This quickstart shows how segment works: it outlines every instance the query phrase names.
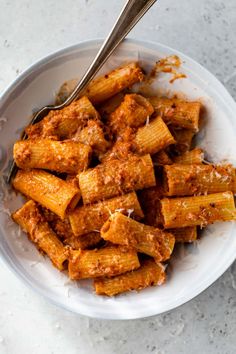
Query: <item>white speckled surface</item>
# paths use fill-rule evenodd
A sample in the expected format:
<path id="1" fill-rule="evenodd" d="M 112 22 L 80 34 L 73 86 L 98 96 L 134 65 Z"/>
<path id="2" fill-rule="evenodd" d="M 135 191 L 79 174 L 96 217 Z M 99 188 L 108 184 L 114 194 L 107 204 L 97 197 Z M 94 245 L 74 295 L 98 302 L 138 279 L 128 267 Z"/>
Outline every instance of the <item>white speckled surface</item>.
<path id="1" fill-rule="evenodd" d="M 184 354 L 192 353 L 213 354 L 234 354 L 236 346 L 236 269 L 235 264 L 212 286 L 194 300 L 178 309 L 166 314 L 146 319 L 124 322 L 94 320 L 77 316 L 55 307 L 26 287 L 0 262 L 0 354 L 41 353 L 98 354 L 129 354 L 133 353 Z M 105 36 L 122 6 L 123 1 L 113 0 L 47 0 L 33 1 L 0 0 L 0 90 L 4 89 L 22 70 L 39 58 L 55 50 L 82 40 Z M 232 95 L 236 100 L 236 35 L 236 1 L 206 0 L 160 0 L 131 33 L 130 37 L 159 41 L 176 48 L 191 56 L 205 66 L 223 82 Z"/>

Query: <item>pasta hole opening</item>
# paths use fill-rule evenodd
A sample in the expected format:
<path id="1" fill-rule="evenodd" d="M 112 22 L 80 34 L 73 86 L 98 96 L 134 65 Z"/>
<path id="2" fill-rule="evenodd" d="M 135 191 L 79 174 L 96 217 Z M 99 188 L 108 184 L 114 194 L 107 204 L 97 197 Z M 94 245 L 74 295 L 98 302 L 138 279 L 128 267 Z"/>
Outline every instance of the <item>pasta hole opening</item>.
<path id="1" fill-rule="evenodd" d="M 71 199 L 70 203 L 69 203 L 67 208 L 67 212 L 71 211 L 75 208 L 78 203 L 80 199 L 80 193 L 76 193 L 72 199 Z"/>
<path id="2" fill-rule="evenodd" d="M 68 260 L 65 260 L 62 264 L 63 270 L 67 270 L 68 268 L 69 263 Z"/>
<path id="3" fill-rule="evenodd" d="M 146 108 L 150 107 L 150 104 L 145 97 L 139 95 L 135 95 L 134 97 L 133 95 L 133 99 L 137 102 L 136 103 L 139 105 L 146 109 Z"/>

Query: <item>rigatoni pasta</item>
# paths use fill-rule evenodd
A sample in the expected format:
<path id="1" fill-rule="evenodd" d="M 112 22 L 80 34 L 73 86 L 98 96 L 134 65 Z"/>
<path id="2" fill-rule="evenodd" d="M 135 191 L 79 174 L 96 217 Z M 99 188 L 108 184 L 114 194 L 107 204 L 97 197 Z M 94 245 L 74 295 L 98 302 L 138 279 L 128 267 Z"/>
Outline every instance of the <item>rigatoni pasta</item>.
<path id="1" fill-rule="evenodd" d="M 54 110 L 50 111 L 48 115 L 40 122 L 30 126 L 26 128 L 26 133 L 30 139 L 46 138 L 50 138 L 54 140 L 65 139 L 69 138 L 80 128 L 84 126 L 89 119 L 100 120 L 100 117 L 98 113 L 87 97 L 83 97 L 78 100 L 73 102 L 68 106 L 60 110 Z"/>
<path id="2" fill-rule="evenodd" d="M 164 268 L 162 264 L 158 263 L 153 260 L 149 259 L 142 262 L 140 268 L 136 270 L 110 278 L 98 278 L 94 280 L 94 285 L 96 294 L 101 295 L 113 296 L 121 293 L 133 290 L 140 291 L 140 290 L 150 286 L 163 284 L 165 282 L 166 276 Z"/>
<path id="3" fill-rule="evenodd" d="M 155 179 L 153 165 L 150 155 L 143 156 L 131 156 L 124 160 L 111 160 L 99 165 L 92 169 L 82 172 L 78 176 L 79 184 L 84 204 L 92 203 L 131 191 L 137 190 L 153 186 L 156 184 Z"/>
<path id="4" fill-rule="evenodd" d="M 52 211 L 63 219 L 68 209 L 73 209 L 79 201 L 81 195 L 79 190 L 70 184 L 63 180 L 49 173 L 42 170 L 34 170 L 19 170 L 13 182 L 13 187 L 20 192 L 30 198 L 31 198 Z"/>
<path id="5" fill-rule="evenodd" d="M 201 106 L 201 103 L 196 101 L 194 102 L 189 102 L 175 98 L 170 99 L 166 98 L 150 97 L 150 101 L 154 108 L 157 114 L 161 116 L 166 123 L 177 127 L 190 129 L 196 132 L 199 130 L 199 122 Z"/>
<path id="6" fill-rule="evenodd" d="M 124 98 L 123 102 L 119 105 L 115 111 L 111 113 L 108 121 L 110 128 L 111 126 L 112 131 L 118 133 L 125 129 L 127 126 L 136 128 L 142 125 L 147 121 L 154 111 L 153 107 L 149 101 L 141 95 L 135 94 L 127 94 Z"/>
<path id="7" fill-rule="evenodd" d="M 134 141 L 136 149 L 139 153 L 146 154 L 154 154 L 170 145 L 175 143 L 174 137 L 172 135 L 167 126 L 164 122 L 161 117 L 158 117 L 153 120 L 147 125 L 138 129 Z"/>
<path id="8" fill-rule="evenodd" d="M 13 152 L 15 161 L 18 167 L 25 169 L 33 169 L 35 168 L 51 170 L 63 173 L 75 174 L 86 169 L 89 165 L 92 152 L 91 148 L 89 146 L 73 141 L 65 140 L 67 141 L 56 141 L 48 139 L 28 139 L 30 140 L 19 141 L 15 143 Z"/>
<path id="9" fill-rule="evenodd" d="M 92 278 L 106 276 L 113 276 L 137 269 L 140 265 L 138 257 L 136 251 L 122 247 L 113 246 L 109 246 L 104 248 L 92 250 L 73 250 L 70 252 L 68 269 L 70 278 L 76 280 L 88 278 Z"/>
<path id="10" fill-rule="evenodd" d="M 36 203 L 34 201 L 30 200 L 14 213 L 12 215 L 13 220 L 20 225 L 22 229 L 28 233 L 30 240 L 36 244 L 39 249 L 48 255 L 55 267 L 56 267 L 60 270 L 63 270 L 68 257 L 68 251 L 63 245 L 56 235 L 49 226 L 47 222 L 39 210 Z"/>
<path id="11" fill-rule="evenodd" d="M 101 230 L 101 235 L 104 240 L 117 244 L 135 248 L 138 252 L 146 254 L 153 257 L 158 261 L 165 261 L 169 259 L 174 247 L 175 240 L 173 235 L 169 233 L 153 227 L 151 226 L 145 225 L 130 218 L 118 212 L 110 217 L 108 221 L 104 224 Z"/>
<path id="12" fill-rule="evenodd" d="M 232 165 L 210 165 L 196 164 L 190 165 L 176 164 L 172 164 L 172 165 L 164 167 L 164 185 L 165 195 L 172 196 L 179 196 L 196 195 L 200 194 L 222 192 L 229 191 L 233 191 L 234 187 L 235 170 Z"/>
<path id="13" fill-rule="evenodd" d="M 99 104 L 125 89 L 131 86 L 135 83 L 142 81 L 144 78 L 142 71 L 138 63 L 132 62 L 128 64 L 120 67 L 101 77 L 97 78 L 91 82 L 83 92 L 82 94 L 90 99 L 93 104 Z"/>
<path id="14" fill-rule="evenodd" d="M 236 210 L 234 201 L 234 197 L 232 192 L 225 192 L 219 193 L 197 196 L 193 197 L 171 198 L 165 198 L 161 200 L 161 208 L 164 220 L 164 226 L 167 228 L 176 228 L 188 226 L 194 226 L 198 225 L 202 227 L 217 221 L 223 221 L 236 220 Z"/>
<path id="15" fill-rule="evenodd" d="M 204 153 L 202 149 L 196 148 L 190 151 L 187 151 L 181 155 L 177 156 L 173 158 L 174 163 L 191 165 L 194 164 L 199 164 L 203 163 L 204 159 Z"/>

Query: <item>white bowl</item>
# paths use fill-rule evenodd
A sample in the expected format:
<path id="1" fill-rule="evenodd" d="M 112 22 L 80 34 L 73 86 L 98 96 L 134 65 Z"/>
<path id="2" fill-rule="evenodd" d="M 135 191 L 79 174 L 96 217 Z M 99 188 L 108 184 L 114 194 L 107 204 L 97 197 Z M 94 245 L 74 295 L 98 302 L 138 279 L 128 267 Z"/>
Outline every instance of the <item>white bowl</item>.
<path id="1" fill-rule="evenodd" d="M 235 259 L 236 249 L 235 223 L 218 223 L 205 229 L 201 238 L 195 245 L 180 248 L 169 266 L 168 279 L 165 285 L 144 290 L 138 293 L 132 292 L 113 298 L 108 298 L 94 295 L 90 281 L 73 282 L 69 281 L 66 275 L 57 271 L 46 258 L 42 257 L 26 237 L 10 219 L 9 214 L 21 205 L 22 199 L 9 190 L 1 178 L 0 191 L 0 248 L 1 256 L 13 271 L 28 285 L 55 303 L 76 313 L 98 318 L 111 319 L 132 319 L 150 316 L 168 311 L 190 300 L 207 288 L 226 270 Z M 173 54 L 177 54 L 184 62 L 180 70 L 187 75 L 187 79 L 178 80 L 170 85 L 166 75 L 155 81 L 153 87 L 159 91 L 173 93 L 180 92 L 191 99 L 200 98 L 206 107 L 205 125 L 198 139 L 200 145 L 208 152 L 208 158 L 216 162 L 225 159 L 235 164 L 236 150 L 236 122 L 235 117 L 236 105 L 232 98 L 220 82 L 210 73 L 194 61 L 177 51 L 157 43 L 144 42 L 135 40 L 126 40 L 107 63 L 102 71 L 105 72 L 127 60 L 140 60 L 144 68 L 149 69 L 158 58 Z M 9 163 L 13 142 L 19 138 L 20 131 L 27 123 L 32 112 L 45 105 L 54 101 L 55 93 L 64 81 L 81 76 L 99 48 L 101 41 L 95 40 L 76 45 L 57 52 L 37 62 L 16 79 L 0 98 L 0 171 L 5 174 Z"/>

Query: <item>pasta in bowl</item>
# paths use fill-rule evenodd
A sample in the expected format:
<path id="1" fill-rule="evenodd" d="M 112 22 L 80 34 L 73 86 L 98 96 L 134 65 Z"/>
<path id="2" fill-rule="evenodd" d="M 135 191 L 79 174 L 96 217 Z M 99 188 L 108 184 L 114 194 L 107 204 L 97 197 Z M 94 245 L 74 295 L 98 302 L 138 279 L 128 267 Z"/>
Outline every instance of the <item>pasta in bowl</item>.
<path id="1" fill-rule="evenodd" d="M 27 232 L 32 245 L 25 238 L 24 243 L 31 248 L 33 244 L 50 259 L 59 272 L 34 251 L 26 252 L 31 262 L 40 257 L 40 263 L 30 268 L 31 277 L 38 274 L 48 277 L 47 287 L 50 291 L 50 298 L 77 312 L 97 317 L 114 318 L 136 318 L 163 312 L 180 304 L 195 296 L 219 276 L 234 259 L 233 253 L 210 280 L 206 278 L 189 291 L 183 279 L 187 276 L 198 280 L 205 269 L 210 269 L 221 251 L 230 244 L 231 249 L 236 246 L 231 234 L 236 216 L 234 201 L 235 183 L 235 170 L 233 166 L 233 148 L 231 156 L 214 150 L 207 140 L 212 124 L 211 114 L 215 113 L 215 92 L 204 92 L 202 82 L 184 65 L 179 69 L 185 71 L 180 80 L 173 80 L 172 72 L 147 76 L 156 58 L 177 58 L 170 49 L 159 47 L 155 53 L 151 50 L 152 45 L 126 41 L 115 55 L 118 66 L 112 62 L 111 68 L 106 67 L 100 77 L 93 81 L 77 101 L 60 111 L 50 112 L 41 122 L 26 128 L 28 140 L 15 142 L 13 152 L 19 170 L 13 181 L 13 187 L 28 199 L 17 208 L 11 200 L 7 201 L 14 221 Z M 67 49 L 62 56 L 62 67 L 78 61 L 72 54 L 73 50 Z M 137 47 L 143 56 L 138 62 L 131 52 L 132 47 Z M 19 262 L 25 266 L 23 273 L 27 274 L 27 256 L 22 254 Z M 228 119 L 231 113 L 225 111 L 228 130 L 235 136 Z M 51 284 L 57 280 L 63 288 L 57 292 Z M 69 286 L 72 295 L 67 298 L 61 294 Z M 222 118 L 222 103 L 217 101 L 218 116 Z M 233 221 L 225 223 L 218 223 L 212 227 L 206 226 L 216 221 Z M 206 260 L 206 252 L 212 246 L 210 259 Z M 86 53 L 86 45 L 74 51 Z M 191 60 L 179 55 L 190 65 L 196 65 Z M 15 242 L 13 236 L 7 245 L 10 249 Z M 223 232 L 228 235 L 227 240 L 219 234 Z M 185 257 L 179 255 L 183 246 Z M 92 279 L 94 289 L 86 279 Z M 146 309 L 140 309 L 139 304 L 145 304 Z M 135 302 L 129 308 L 130 298 Z M 73 75 L 77 76 L 75 63 Z M 16 225 L 10 224 L 15 233 Z M 7 260 L 6 247 L 3 253 Z M 70 280 L 65 281 L 68 273 Z M 226 99 L 231 100 L 226 92 Z M 160 301 L 154 304 L 149 301 Z M 20 240 L 25 236 L 21 233 Z"/>

